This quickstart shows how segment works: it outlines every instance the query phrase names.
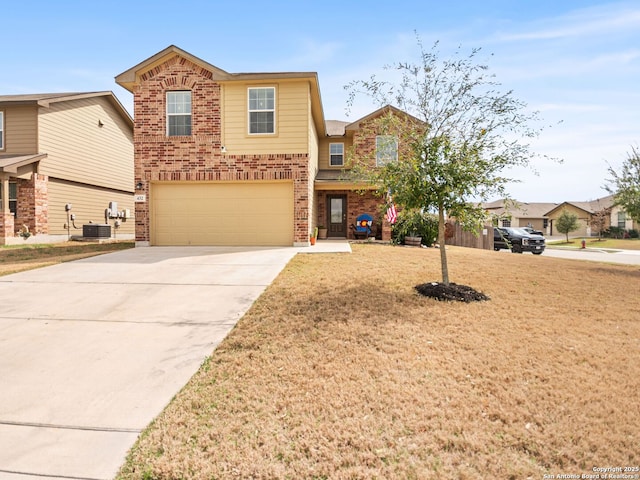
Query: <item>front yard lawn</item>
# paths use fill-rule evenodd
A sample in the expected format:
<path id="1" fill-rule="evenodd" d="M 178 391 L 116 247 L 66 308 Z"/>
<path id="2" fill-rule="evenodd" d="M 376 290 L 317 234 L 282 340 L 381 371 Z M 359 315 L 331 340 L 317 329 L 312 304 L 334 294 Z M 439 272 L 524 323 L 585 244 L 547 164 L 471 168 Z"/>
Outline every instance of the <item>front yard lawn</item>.
<path id="1" fill-rule="evenodd" d="M 181 392 L 141 436 L 117 479 L 368 479 L 483 478 L 542 479 L 544 474 L 593 474 L 593 467 L 640 465 L 640 268 L 533 256 L 497 255 L 493 252 L 451 247 L 448 252 L 452 279 L 490 295 L 490 302 L 446 303 L 417 295 L 414 285 L 440 279 L 438 250 L 378 245 L 353 245 L 353 254 L 297 255 Z"/>
<path id="2" fill-rule="evenodd" d="M 133 241 L 99 243 L 95 242 L 68 242 L 48 244 L 32 244 L 0 246 L 0 276 L 78 259 L 135 247 Z"/>
<path id="3" fill-rule="evenodd" d="M 588 238 L 585 239 L 587 248 L 612 249 L 640 250 L 640 239 L 620 239 L 604 238 L 600 240 L 597 238 Z M 548 242 L 548 246 L 572 247 L 579 248 L 581 247 L 582 238 L 572 238 L 568 243 L 564 240 Z"/>

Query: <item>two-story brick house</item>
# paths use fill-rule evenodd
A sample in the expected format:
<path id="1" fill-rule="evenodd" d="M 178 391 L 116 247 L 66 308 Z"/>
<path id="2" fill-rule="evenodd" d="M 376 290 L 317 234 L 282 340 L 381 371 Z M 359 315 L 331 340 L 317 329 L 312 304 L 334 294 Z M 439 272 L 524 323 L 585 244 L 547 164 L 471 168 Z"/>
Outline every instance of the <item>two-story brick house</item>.
<path id="1" fill-rule="evenodd" d="M 329 226 L 329 236 L 346 238 L 350 235 L 349 226 L 361 212 L 376 215 L 381 199 L 365 191 L 369 187 L 344 180 L 345 156 L 358 133 L 358 122 L 325 121 L 316 72 L 252 73 L 229 73 L 171 45 L 116 77 L 116 82 L 134 94 L 134 133 L 136 200 L 136 245 L 309 245 L 309 236 L 318 225 Z M 388 225 L 382 232 L 389 238 Z"/>
<path id="2" fill-rule="evenodd" d="M 0 95 L 0 194 L 2 211 L 0 215 L 0 244 L 24 242 L 16 233 L 28 230 L 30 235 L 29 241 L 42 242 L 66 240 L 71 235 L 82 235 L 82 223 L 105 223 L 104 214 L 110 203 L 115 202 L 120 210 L 133 210 L 133 120 L 112 92 L 86 92 L 82 93 L 62 93 L 7 95 Z M 132 220 L 122 222 L 117 234 L 122 238 L 133 237 L 134 227 Z M 70 214 L 74 215 L 77 229 L 70 223 Z M 67 208 L 69 204 L 72 208 L 70 213 Z"/>

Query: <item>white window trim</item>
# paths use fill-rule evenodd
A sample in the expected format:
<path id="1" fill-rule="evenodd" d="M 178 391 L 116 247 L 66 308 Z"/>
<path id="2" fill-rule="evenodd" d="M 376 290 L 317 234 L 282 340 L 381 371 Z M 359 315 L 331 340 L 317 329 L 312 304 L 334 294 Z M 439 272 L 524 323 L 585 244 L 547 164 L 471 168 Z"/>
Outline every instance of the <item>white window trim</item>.
<path id="1" fill-rule="evenodd" d="M 330 143 L 329 144 L 329 167 L 335 167 L 333 168 L 339 167 L 343 167 L 344 165 L 345 152 L 344 143 L 342 142 L 332 142 Z M 332 145 L 340 145 L 342 148 L 341 157 L 342 155 L 342 161 L 340 165 L 334 165 L 331 163 L 332 155 L 331 149 Z"/>
<path id="2" fill-rule="evenodd" d="M 193 99 L 193 95 L 191 90 L 172 90 L 166 92 L 165 96 L 165 100 L 166 108 L 165 106 L 166 116 L 166 137 L 187 136 L 192 136 L 190 135 L 170 135 L 170 126 L 169 117 L 176 116 L 188 116 L 184 113 L 177 114 L 175 113 L 169 113 L 169 95 L 173 93 L 180 93 L 187 92 L 191 93 L 190 107 L 190 111 L 188 115 L 193 120 L 193 107 L 192 109 Z M 193 122 L 191 120 L 191 135 L 193 132 Z"/>
<path id="3" fill-rule="evenodd" d="M 376 135 L 376 166 L 382 167 L 386 165 L 390 162 L 398 160 L 398 140 L 396 136 L 390 135 Z M 379 151 L 378 140 L 380 138 L 393 138 L 395 145 L 395 157 L 382 162 L 381 162 L 377 152 Z"/>
<path id="4" fill-rule="evenodd" d="M 248 135 L 252 136 L 256 136 L 275 135 L 277 131 L 276 113 L 277 109 L 277 91 L 275 86 L 266 85 L 264 86 L 255 86 L 247 88 L 247 131 Z M 273 90 L 273 100 L 274 104 L 272 109 L 250 110 L 250 90 L 258 90 L 260 89 L 269 89 Z M 270 112 L 270 110 L 273 114 L 273 132 L 255 133 L 251 133 L 251 113 L 256 112 Z"/>
<path id="5" fill-rule="evenodd" d="M 4 118 L 4 111 L 0 111 L 0 151 L 5 149 L 5 137 Z"/>

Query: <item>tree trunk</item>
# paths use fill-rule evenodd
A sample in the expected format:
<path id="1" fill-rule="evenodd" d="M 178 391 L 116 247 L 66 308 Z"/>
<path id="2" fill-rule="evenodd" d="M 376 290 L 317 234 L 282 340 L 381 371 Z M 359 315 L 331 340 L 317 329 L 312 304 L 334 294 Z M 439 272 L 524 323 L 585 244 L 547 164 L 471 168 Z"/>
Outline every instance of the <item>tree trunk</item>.
<path id="1" fill-rule="evenodd" d="M 439 217 L 438 228 L 438 240 L 440 252 L 441 263 L 442 279 L 442 283 L 449 286 L 449 278 L 447 261 L 446 254 L 445 222 L 444 213 L 444 207 L 441 205 L 439 205 L 438 210 Z"/>

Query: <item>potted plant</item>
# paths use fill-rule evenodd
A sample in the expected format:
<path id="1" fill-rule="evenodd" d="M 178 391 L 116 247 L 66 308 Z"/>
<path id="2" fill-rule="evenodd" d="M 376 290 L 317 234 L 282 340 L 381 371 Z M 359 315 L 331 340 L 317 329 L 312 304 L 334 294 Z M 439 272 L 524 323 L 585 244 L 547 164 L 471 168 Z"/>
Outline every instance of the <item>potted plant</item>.
<path id="1" fill-rule="evenodd" d="M 327 238 L 327 234 L 328 230 L 327 228 L 321 225 L 320 225 L 317 227 L 318 231 L 318 238 L 323 240 Z"/>
<path id="2" fill-rule="evenodd" d="M 437 218 L 430 214 L 417 209 L 407 209 L 399 212 L 397 223 L 393 225 L 392 232 L 392 238 L 394 243 L 415 246 L 419 246 L 423 244 L 428 246 L 433 244 L 437 238 L 438 228 Z"/>
<path id="3" fill-rule="evenodd" d="M 25 224 L 23 224 L 23 225 L 19 232 L 19 236 L 26 240 L 31 236 L 31 234 L 29 230 L 29 227 Z"/>
<path id="4" fill-rule="evenodd" d="M 410 246 L 420 246 L 422 242 L 422 237 L 417 234 L 418 233 L 414 231 L 409 235 L 405 236 L 405 245 Z"/>
<path id="5" fill-rule="evenodd" d="M 318 229 L 319 228 L 315 227 L 313 232 L 310 235 L 310 241 L 311 245 L 315 245 L 317 236 L 318 234 Z"/>

